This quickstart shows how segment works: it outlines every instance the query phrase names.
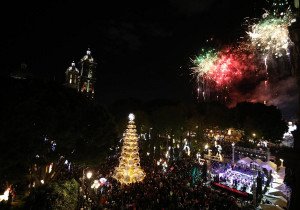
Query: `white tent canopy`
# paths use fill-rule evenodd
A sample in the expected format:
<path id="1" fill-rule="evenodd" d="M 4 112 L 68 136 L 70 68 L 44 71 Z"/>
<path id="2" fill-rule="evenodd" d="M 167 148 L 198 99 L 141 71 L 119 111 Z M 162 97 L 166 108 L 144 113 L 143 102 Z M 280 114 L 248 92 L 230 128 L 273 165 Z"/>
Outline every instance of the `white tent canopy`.
<path id="1" fill-rule="evenodd" d="M 260 165 L 264 162 L 260 159 L 256 159 L 255 162 L 259 165 Z"/>
<path id="2" fill-rule="evenodd" d="M 251 162 L 252 162 L 254 161 L 250 158 L 248 157 L 244 157 L 246 158 L 243 158 L 238 161 L 237 162 L 237 163 L 247 165 L 249 166 Z"/>
<path id="3" fill-rule="evenodd" d="M 283 184 L 280 185 L 275 188 L 275 189 L 280 191 L 286 196 L 282 196 L 285 197 L 287 200 L 288 196 L 289 198 L 291 193 L 291 188 L 287 186 L 287 185 L 283 183 Z"/>
<path id="4" fill-rule="evenodd" d="M 284 197 L 280 196 L 266 195 L 265 194 L 265 198 L 275 205 L 279 205 L 280 207 L 285 208 L 287 207 L 287 201 Z"/>
<path id="5" fill-rule="evenodd" d="M 277 169 L 277 165 L 271 161 L 266 161 L 268 162 L 263 162 L 261 165 L 261 167 L 267 169 L 268 171 L 273 170 L 271 171 L 276 171 Z"/>
<path id="6" fill-rule="evenodd" d="M 268 193 L 267 195 L 280 196 L 285 197 L 283 198 L 287 199 L 287 195 L 281 191 L 273 188 L 271 188 Z"/>
<path id="7" fill-rule="evenodd" d="M 284 209 L 278 206 L 277 206 L 270 204 L 260 204 L 261 209 L 264 210 L 284 210 Z"/>
<path id="8" fill-rule="evenodd" d="M 285 175 L 285 167 L 280 167 L 277 173 L 282 176 L 284 177 Z"/>

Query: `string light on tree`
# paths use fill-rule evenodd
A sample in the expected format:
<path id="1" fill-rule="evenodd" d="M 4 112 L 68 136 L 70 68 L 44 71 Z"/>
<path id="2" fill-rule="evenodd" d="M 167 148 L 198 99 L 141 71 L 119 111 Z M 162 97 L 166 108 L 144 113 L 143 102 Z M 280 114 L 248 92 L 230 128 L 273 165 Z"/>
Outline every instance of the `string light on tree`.
<path id="1" fill-rule="evenodd" d="M 141 169 L 140 163 L 138 143 L 138 137 L 134 120 L 135 118 L 134 114 L 130 113 L 128 117 L 129 119 L 129 123 L 128 123 L 124 138 L 123 147 L 122 145 L 121 155 L 119 159 L 119 166 L 115 168 L 114 175 L 113 173 L 113 178 L 117 179 L 121 184 L 123 184 L 127 185 L 131 183 L 139 182 L 143 181 L 143 180 L 146 175 L 142 168 Z"/>

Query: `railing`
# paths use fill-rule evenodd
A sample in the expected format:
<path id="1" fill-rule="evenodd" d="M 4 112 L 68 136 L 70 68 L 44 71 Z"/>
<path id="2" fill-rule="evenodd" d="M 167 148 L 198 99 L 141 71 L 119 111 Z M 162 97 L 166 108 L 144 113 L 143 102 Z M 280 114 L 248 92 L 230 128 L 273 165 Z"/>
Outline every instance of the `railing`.
<path id="1" fill-rule="evenodd" d="M 205 154 L 204 157 L 206 159 L 208 159 L 216 161 L 223 162 L 220 158 L 219 156 L 213 156 Z"/>
<path id="2" fill-rule="evenodd" d="M 236 151 L 247 152 L 256 154 L 267 155 L 267 151 L 260 150 L 247 148 L 241 147 L 236 146 L 235 149 Z"/>
<path id="3" fill-rule="evenodd" d="M 256 158 L 268 160 L 268 158 L 271 159 L 269 151 L 266 151 L 254 149 L 247 148 L 236 146 L 235 149 L 235 154 L 239 155 L 252 157 L 255 156 Z"/>

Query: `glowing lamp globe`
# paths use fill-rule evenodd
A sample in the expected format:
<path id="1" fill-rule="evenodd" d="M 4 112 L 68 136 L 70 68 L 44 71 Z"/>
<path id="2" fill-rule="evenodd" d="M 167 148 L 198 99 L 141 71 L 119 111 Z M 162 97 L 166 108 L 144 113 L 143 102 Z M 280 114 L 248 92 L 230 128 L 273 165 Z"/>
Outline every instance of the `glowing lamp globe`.
<path id="1" fill-rule="evenodd" d="M 87 172 L 86 176 L 89 180 L 92 176 L 92 172 L 88 171 L 90 172 Z"/>
<path id="2" fill-rule="evenodd" d="M 133 121 L 135 119 L 135 115 L 131 113 L 130 113 L 128 117 L 130 121 Z"/>

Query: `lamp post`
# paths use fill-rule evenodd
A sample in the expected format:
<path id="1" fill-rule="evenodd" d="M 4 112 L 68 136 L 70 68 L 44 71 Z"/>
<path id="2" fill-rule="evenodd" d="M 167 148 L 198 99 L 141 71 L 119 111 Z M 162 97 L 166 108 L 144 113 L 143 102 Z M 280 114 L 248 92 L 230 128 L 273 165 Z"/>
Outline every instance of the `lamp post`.
<path id="1" fill-rule="evenodd" d="M 232 143 L 232 164 L 234 164 L 235 160 L 235 143 Z"/>
<path id="2" fill-rule="evenodd" d="M 151 139 L 151 130 L 154 128 L 149 128 L 149 133 L 148 138 Z"/>
<path id="3" fill-rule="evenodd" d="M 205 151 L 208 151 L 208 157 L 210 155 L 209 152 L 208 147 L 209 149 L 209 145 L 207 144 L 206 143 L 204 147 Z"/>
<path id="4" fill-rule="evenodd" d="M 87 168 L 84 169 L 83 170 L 83 180 L 84 196 L 83 194 L 84 200 L 83 205 L 83 209 L 85 209 L 86 201 L 89 201 L 88 187 L 89 182 L 87 183 L 86 177 L 89 181 L 93 174 L 91 171 L 89 171 L 85 174 Z"/>
<path id="5" fill-rule="evenodd" d="M 296 11 L 296 21 L 293 22 L 289 28 L 289 35 L 294 44 L 294 48 L 292 54 L 293 55 L 292 59 L 292 63 L 296 76 L 295 76 L 297 81 L 298 87 L 299 89 L 300 83 L 300 58 L 299 60 L 300 52 L 300 17 L 299 0 L 294 0 L 294 8 Z M 300 178 L 300 173 L 299 168 L 296 163 L 299 162 L 299 156 L 298 156 L 300 148 L 299 140 L 300 136 L 300 132 L 298 128 L 293 135 L 295 140 L 294 143 L 294 150 L 290 155 L 289 159 L 295 161 L 294 172 L 296 180 Z M 298 203 L 297 198 L 299 197 L 300 193 L 300 188 L 299 181 L 297 181 L 293 187 L 292 185 L 292 194 L 290 199 L 289 208 L 290 209 L 298 209 Z M 300 104 L 298 101 L 298 119 L 299 117 Z"/>
<path id="6" fill-rule="evenodd" d="M 267 151 L 267 161 L 271 160 L 270 159 L 270 148 L 268 146 Z"/>
<path id="7" fill-rule="evenodd" d="M 290 38 L 294 44 L 294 46 L 292 49 L 292 65 L 294 69 L 295 75 L 296 81 L 297 79 L 298 89 L 300 86 L 300 58 L 299 60 L 300 52 L 300 17 L 299 0 L 294 0 L 294 5 L 296 12 L 296 16 L 295 20 L 289 27 L 289 34 Z M 299 151 L 300 147 L 299 141 L 294 141 L 294 149 Z M 299 130 L 298 128 L 296 131 L 296 136 L 298 136 L 297 138 L 299 138 Z M 298 118 L 299 116 L 300 104 L 298 101 Z M 299 97 L 300 99 L 300 94 Z"/>
<path id="8" fill-rule="evenodd" d="M 94 191 L 93 194 L 93 200 L 97 202 L 94 202 L 94 206 L 98 206 L 99 205 L 97 201 L 99 200 L 98 192 L 98 188 L 99 188 L 101 184 L 99 183 L 102 181 L 100 181 L 96 179 L 97 180 L 94 180 L 92 185 L 91 186 L 91 187 Z"/>
<path id="9" fill-rule="evenodd" d="M 256 181 L 253 177 L 253 183 L 252 187 L 253 191 L 253 204 L 256 208 L 257 198 L 257 191 L 256 187 L 257 189 L 256 182 Z"/>

